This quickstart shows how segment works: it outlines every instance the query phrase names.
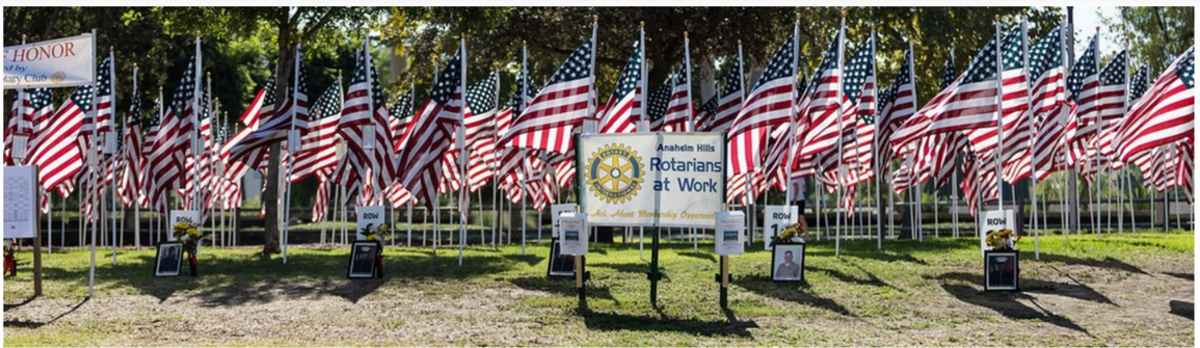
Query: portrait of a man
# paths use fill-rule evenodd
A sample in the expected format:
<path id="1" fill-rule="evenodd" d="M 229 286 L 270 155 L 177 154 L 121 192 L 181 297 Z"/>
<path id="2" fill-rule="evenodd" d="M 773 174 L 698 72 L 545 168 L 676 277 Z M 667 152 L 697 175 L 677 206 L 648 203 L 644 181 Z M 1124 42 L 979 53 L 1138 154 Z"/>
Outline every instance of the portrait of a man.
<path id="1" fill-rule="evenodd" d="M 155 276 L 176 276 L 179 274 L 182 260 L 181 256 L 182 246 L 180 243 L 162 243 L 159 247 L 156 259 L 155 272 Z"/>
<path id="2" fill-rule="evenodd" d="M 804 244 L 779 244 L 774 247 L 772 280 L 777 281 L 803 281 L 803 260 L 804 254 L 803 250 Z"/>

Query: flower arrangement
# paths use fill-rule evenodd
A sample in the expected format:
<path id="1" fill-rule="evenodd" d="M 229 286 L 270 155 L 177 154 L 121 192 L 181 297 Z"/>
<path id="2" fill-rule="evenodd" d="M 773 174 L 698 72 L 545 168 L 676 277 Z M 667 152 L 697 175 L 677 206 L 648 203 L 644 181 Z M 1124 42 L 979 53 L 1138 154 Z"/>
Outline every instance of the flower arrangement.
<path id="1" fill-rule="evenodd" d="M 172 235 L 182 243 L 184 252 L 193 271 L 191 275 L 195 276 L 195 267 L 199 264 L 196 257 L 197 247 L 199 243 L 205 236 L 201 234 L 196 224 L 191 222 L 182 221 L 172 226 Z"/>
<path id="2" fill-rule="evenodd" d="M 988 232 L 986 239 L 986 244 L 996 251 L 1009 251 L 1016 250 L 1016 242 L 1021 238 L 1014 231 L 1007 229 L 1003 229 L 1001 230 Z"/>
<path id="3" fill-rule="evenodd" d="M 801 223 L 795 223 L 787 227 L 776 236 L 773 236 L 769 245 L 774 246 L 781 243 L 789 243 L 794 242 L 797 237 L 800 243 L 805 243 L 809 236 L 809 232 L 808 232 L 805 224 Z"/>
<path id="4" fill-rule="evenodd" d="M 377 225 L 369 224 L 359 231 L 364 235 L 368 241 L 380 240 L 381 241 L 385 240 L 388 237 L 389 227 L 386 223 Z"/>

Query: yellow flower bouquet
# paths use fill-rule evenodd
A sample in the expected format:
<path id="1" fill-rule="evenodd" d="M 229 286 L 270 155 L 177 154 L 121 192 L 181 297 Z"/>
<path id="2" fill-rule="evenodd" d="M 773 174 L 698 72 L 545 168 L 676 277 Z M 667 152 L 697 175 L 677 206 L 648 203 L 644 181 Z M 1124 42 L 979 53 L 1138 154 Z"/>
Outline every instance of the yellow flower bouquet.
<path id="1" fill-rule="evenodd" d="M 989 246 L 994 250 L 999 251 L 1007 251 L 1016 250 L 1016 243 L 1021 238 L 1013 230 L 1006 229 L 995 231 L 990 231 L 987 235 L 985 242 Z"/>
<path id="2" fill-rule="evenodd" d="M 386 224 L 382 224 L 376 225 L 372 224 L 368 224 L 367 226 L 360 230 L 360 233 L 364 235 L 368 241 L 372 241 L 377 240 L 384 241 L 389 235 L 389 226 Z"/>
<path id="3" fill-rule="evenodd" d="M 799 238 L 799 243 L 805 243 L 808 238 L 809 234 L 806 228 L 806 225 L 801 223 L 795 223 L 787 227 L 776 236 L 772 236 L 770 244 L 772 246 L 783 243 L 791 243 L 797 241 L 794 239 Z"/>

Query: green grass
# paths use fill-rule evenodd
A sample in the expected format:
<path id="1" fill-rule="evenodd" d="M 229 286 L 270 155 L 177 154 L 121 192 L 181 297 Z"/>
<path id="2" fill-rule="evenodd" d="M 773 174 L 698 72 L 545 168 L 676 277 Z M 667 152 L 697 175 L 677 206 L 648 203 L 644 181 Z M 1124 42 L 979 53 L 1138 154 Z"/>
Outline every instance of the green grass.
<path id="1" fill-rule="evenodd" d="M 546 296 L 519 296 L 507 309 L 528 318 L 536 333 L 558 336 L 555 341 L 517 341 L 516 345 L 646 346 L 737 345 L 774 346 L 817 345 L 1054 345 L 1187 344 L 1194 337 L 1155 338 L 1155 333 L 1132 327 L 1110 332 L 1087 332 L 1091 322 L 1075 318 L 1088 314 L 1055 310 L 1026 315 L 1010 313 L 1006 306 L 1024 303 L 1027 295 L 980 293 L 982 274 L 977 239 L 928 238 L 924 242 L 887 240 L 880 252 L 874 240 L 843 240 L 839 257 L 831 240 L 810 243 L 805 261 L 806 284 L 770 282 L 771 254 L 758 243 L 747 247 L 747 254 L 730 257 L 733 280 L 728 311 L 718 307 L 717 258 L 710 243 L 702 243 L 695 253 L 691 243 L 663 243 L 659 258 L 664 277 L 659 286 L 657 310 L 649 302 L 648 262 L 640 260 L 637 243 L 594 245 L 588 257 L 588 300 L 582 310 L 570 281 L 546 278 L 548 243 L 530 244 L 522 256 L 520 245 L 497 247 L 473 246 L 466 249 L 463 268 L 457 265 L 457 248 L 386 248 L 387 278 L 364 290 L 345 279 L 347 247 L 323 249 L 291 247 L 287 265 L 276 255 L 266 259 L 257 254 L 258 248 L 218 249 L 206 248 L 202 251 L 200 277 L 152 278 L 153 250 L 119 250 L 116 267 L 111 264 L 110 250 L 97 251 L 96 297 L 151 296 L 158 299 L 193 298 L 201 303 L 242 304 L 268 300 L 289 284 L 332 284 L 337 295 L 358 300 L 409 288 L 451 298 L 476 298 L 482 289 L 532 291 Z M 1036 294 L 1078 290 L 1078 285 L 1057 281 L 1057 270 L 1074 266 L 1071 276 L 1084 284 L 1105 284 L 1141 274 L 1158 262 L 1194 263 L 1194 234 L 1141 232 L 1116 236 L 1072 235 L 1069 247 L 1060 234 L 1040 239 L 1040 261 L 1033 260 L 1034 238 L 1021 239 L 1023 287 Z M 128 333 L 121 320 L 90 319 L 68 325 L 53 325 L 36 329 L 6 327 L 5 345 L 98 345 Z M 86 296 L 89 251 L 71 250 L 45 257 L 44 299 L 76 299 Z M 989 327 L 1000 330 L 1011 325 L 1042 330 L 989 341 L 965 334 L 952 339 L 904 338 L 907 333 L 973 330 Z M 33 295 L 28 264 L 17 278 L 5 281 L 4 303 L 17 303 Z M 352 345 L 372 343 L 340 340 L 316 342 L 271 338 L 243 338 L 218 345 Z M 489 340 L 462 337 L 440 341 L 415 341 L 404 344 L 489 345 Z M 379 326 L 398 328 L 424 320 L 420 317 L 388 318 Z M 480 313 L 479 324 L 502 325 L 495 313 Z M 164 314 L 151 320 L 186 323 L 187 318 Z M 1056 333 L 1080 325 L 1090 337 Z M 1106 293 L 1101 298 L 1124 298 L 1127 294 Z M 17 256 L 25 263 L 32 257 L 25 250 Z M 1101 306 L 1116 316 L 1124 309 Z M 645 259 L 652 257 L 647 241 Z"/>

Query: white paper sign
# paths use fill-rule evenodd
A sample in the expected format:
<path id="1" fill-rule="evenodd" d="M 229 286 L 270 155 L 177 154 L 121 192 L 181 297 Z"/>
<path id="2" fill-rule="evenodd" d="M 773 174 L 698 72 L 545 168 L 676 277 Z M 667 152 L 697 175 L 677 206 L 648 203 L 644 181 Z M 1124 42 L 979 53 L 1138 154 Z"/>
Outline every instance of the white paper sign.
<path id="1" fill-rule="evenodd" d="M 4 89 L 50 87 L 51 88 L 78 86 L 92 84 L 95 78 L 94 41 L 91 34 L 52 40 L 4 47 Z"/>
<path id="2" fill-rule="evenodd" d="M 776 236 L 789 226 L 798 222 L 798 207 L 794 206 L 787 206 L 770 205 L 765 206 L 763 227 L 764 231 L 764 236 L 763 240 L 764 246 L 764 250 L 771 250 L 770 243 L 772 237 Z"/>
<path id="3" fill-rule="evenodd" d="M 34 238 L 37 229 L 38 185 L 36 166 L 5 166 L 3 172 L 3 183 L 4 187 L 3 200 L 3 221 L 1 222 L 3 238 Z"/>
<path id="4" fill-rule="evenodd" d="M 992 249 L 986 244 L 987 232 L 994 231 L 1005 229 L 1016 231 L 1014 213 L 1012 210 L 1005 210 L 1001 211 L 988 211 L 984 212 L 980 226 L 979 234 L 981 246 L 981 251 Z"/>
<path id="5" fill-rule="evenodd" d="M 560 254 L 565 255 L 586 255 L 588 250 L 588 240 L 587 215 L 582 213 L 564 213 L 559 216 L 559 224 L 562 231 L 562 238 L 559 239 L 560 249 Z"/>
<path id="6" fill-rule="evenodd" d="M 385 213 L 384 206 L 359 206 L 357 209 L 356 238 L 359 240 L 365 240 L 366 236 L 361 232 L 366 228 L 374 229 L 379 225 L 385 223 Z"/>
<path id="7" fill-rule="evenodd" d="M 581 211 L 587 213 L 590 224 L 604 226 L 649 226 L 711 228 L 717 211 L 723 210 L 725 190 L 725 139 L 722 133 L 636 133 L 632 134 L 601 134 L 580 136 L 577 173 L 582 176 Z"/>
<path id="8" fill-rule="evenodd" d="M 170 225 L 172 229 L 168 230 L 167 237 L 169 241 L 175 241 L 176 239 L 173 234 L 173 226 L 181 222 L 188 222 L 196 225 L 198 230 L 202 230 L 202 225 L 199 212 L 194 210 L 171 210 L 169 216 Z"/>
<path id="9" fill-rule="evenodd" d="M 559 223 L 559 216 L 563 213 L 576 212 L 576 204 L 555 204 L 551 206 L 552 228 L 552 238 L 558 238 L 560 232 Z"/>
<path id="10" fill-rule="evenodd" d="M 716 231 L 716 250 L 718 254 L 722 256 L 735 255 L 740 255 L 744 253 L 744 238 L 745 216 L 743 212 L 739 211 L 723 211 L 716 213 L 715 229 Z"/>

